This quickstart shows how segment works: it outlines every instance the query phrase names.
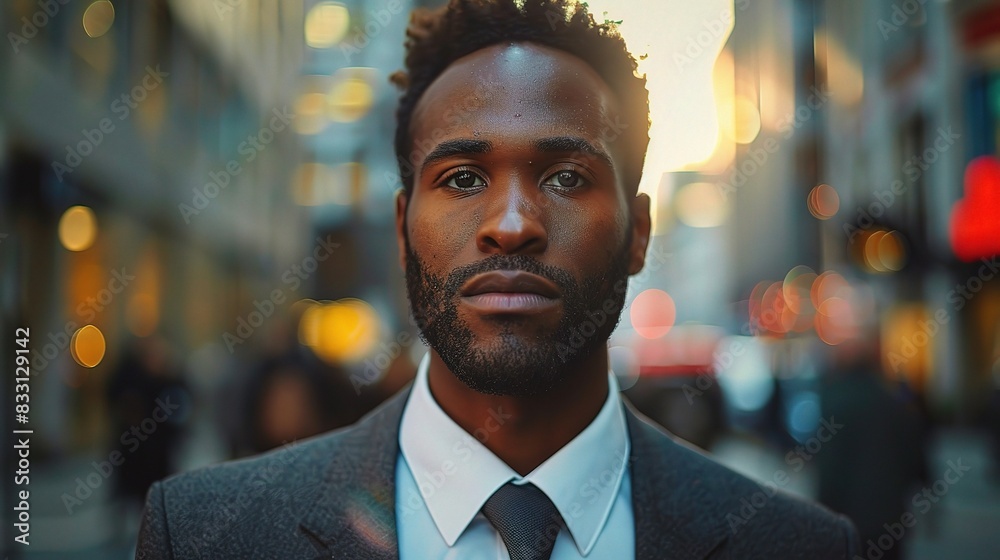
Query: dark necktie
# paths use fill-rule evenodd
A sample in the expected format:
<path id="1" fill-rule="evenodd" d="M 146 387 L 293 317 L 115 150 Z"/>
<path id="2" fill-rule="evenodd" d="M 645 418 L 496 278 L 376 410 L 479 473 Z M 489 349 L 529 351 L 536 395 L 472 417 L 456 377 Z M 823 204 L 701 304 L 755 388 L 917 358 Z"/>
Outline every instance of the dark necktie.
<path id="1" fill-rule="evenodd" d="M 531 483 L 518 485 L 508 482 L 494 493 L 483 506 L 482 512 L 499 533 L 509 553 L 511 560 L 550 560 L 556 538 L 563 525 L 563 521 L 556 507 L 540 489 Z"/>

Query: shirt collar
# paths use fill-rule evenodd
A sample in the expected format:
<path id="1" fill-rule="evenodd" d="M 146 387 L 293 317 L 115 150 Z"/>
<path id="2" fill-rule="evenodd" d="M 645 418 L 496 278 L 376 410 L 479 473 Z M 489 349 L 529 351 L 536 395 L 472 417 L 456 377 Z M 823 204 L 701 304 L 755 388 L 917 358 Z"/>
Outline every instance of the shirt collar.
<path id="1" fill-rule="evenodd" d="M 612 372 L 608 374 L 609 395 L 594 420 L 577 436 L 526 476 L 522 477 L 481 444 L 504 418 L 502 410 L 490 411 L 491 418 L 472 436 L 455 423 L 439 406 L 430 392 L 427 377 L 430 356 L 428 352 L 422 360 L 401 421 L 399 440 L 401 453 L 414 478 L 434 522 L 448 546 L 452 546 L 492 494 L 507 481 L 534 483 L 551 499 L 561 514 L 578 549 L 583 556 L 590 552 L 609 516 L 625 472 L 630 445 L 617 381 Z"/>

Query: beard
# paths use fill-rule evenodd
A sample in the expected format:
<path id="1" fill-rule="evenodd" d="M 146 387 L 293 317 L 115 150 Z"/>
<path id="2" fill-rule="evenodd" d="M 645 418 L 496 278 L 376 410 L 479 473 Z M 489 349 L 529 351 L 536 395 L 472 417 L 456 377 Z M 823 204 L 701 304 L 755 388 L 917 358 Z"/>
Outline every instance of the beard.
<path id="1" fill-rule="evenodd" d="M 607 266 L 579 282 L 567 271 L 543 264 L 525 255 L 492 255 L 478 262 L 455 269 L 445 277 L 431 273 L 406 240 L 406 277 L 407 295 L 423 341 L 436 351 L 450 371 L 468 387 L 483 394 L 513 396 L 528 396 L 544 394 L 555 387 L 571 380 L 579 365 L 592 356 L 597 349 L 604 347 L 618 323 L 625 301 L 628 273 L 628 248 L 632 242 L 630 227 L 624 245 L 610 254 Z M 499 317 L 495 323 L 500 331 L 488 340 L 478 340 L 468 322 L 459 317 L 460 289 L 465 282 L 477 274 L 498 270 L 518 270 L 538 275 L 555 283 L 561 291 L 563 303 L 561 319 L 552 332 L 530 335 L 517 333 L 531 317 Z"/>

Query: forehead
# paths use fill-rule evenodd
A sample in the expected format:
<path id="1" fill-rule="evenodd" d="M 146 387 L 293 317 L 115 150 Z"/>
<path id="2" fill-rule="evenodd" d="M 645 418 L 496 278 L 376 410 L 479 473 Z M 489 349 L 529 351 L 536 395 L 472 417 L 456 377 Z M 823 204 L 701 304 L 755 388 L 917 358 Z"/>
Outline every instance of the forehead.
<path id="1" fill-rule="evenodd" d="M 581 137 L 608 151 L 614 150 L 605 141 L 607 126 L 617 111 L 616 99 L 610 88 L 586 62 L 564 51 L 532 43 L 512 43 L 491 46 L 470 54 L 452 63 L 427 89 L 414 109 L 410 131 L 414 146 L 424 146 L 453 138 L 475 138 L 512 146 L 529 145 L 532 138 L 551 136 L 568 136 Z"/>

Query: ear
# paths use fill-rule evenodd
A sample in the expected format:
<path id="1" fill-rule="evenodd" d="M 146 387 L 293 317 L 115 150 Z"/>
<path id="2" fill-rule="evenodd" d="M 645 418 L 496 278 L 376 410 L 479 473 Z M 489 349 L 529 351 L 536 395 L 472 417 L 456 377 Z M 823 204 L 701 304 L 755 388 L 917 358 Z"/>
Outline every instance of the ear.
<path id="1" fill-rule="evenodd" d="M 405 230 L 406 224 L 406 212 L 408 204 L 408 197 L 404 189 L 400 188 L 396 194 L 396 234 L 400 267 L 405 273 L 406 267 L 406 234 Z"/>
<path id="2" fill-rule="evenodd" d="M 641 271 L 644 266 L 646 253 L 651 233 L 650 198 L 646 193 L 639 193 L 631 202 L 632 243 L 629 249 L 629 262 L 628 271 L 631 276 Z"/>

